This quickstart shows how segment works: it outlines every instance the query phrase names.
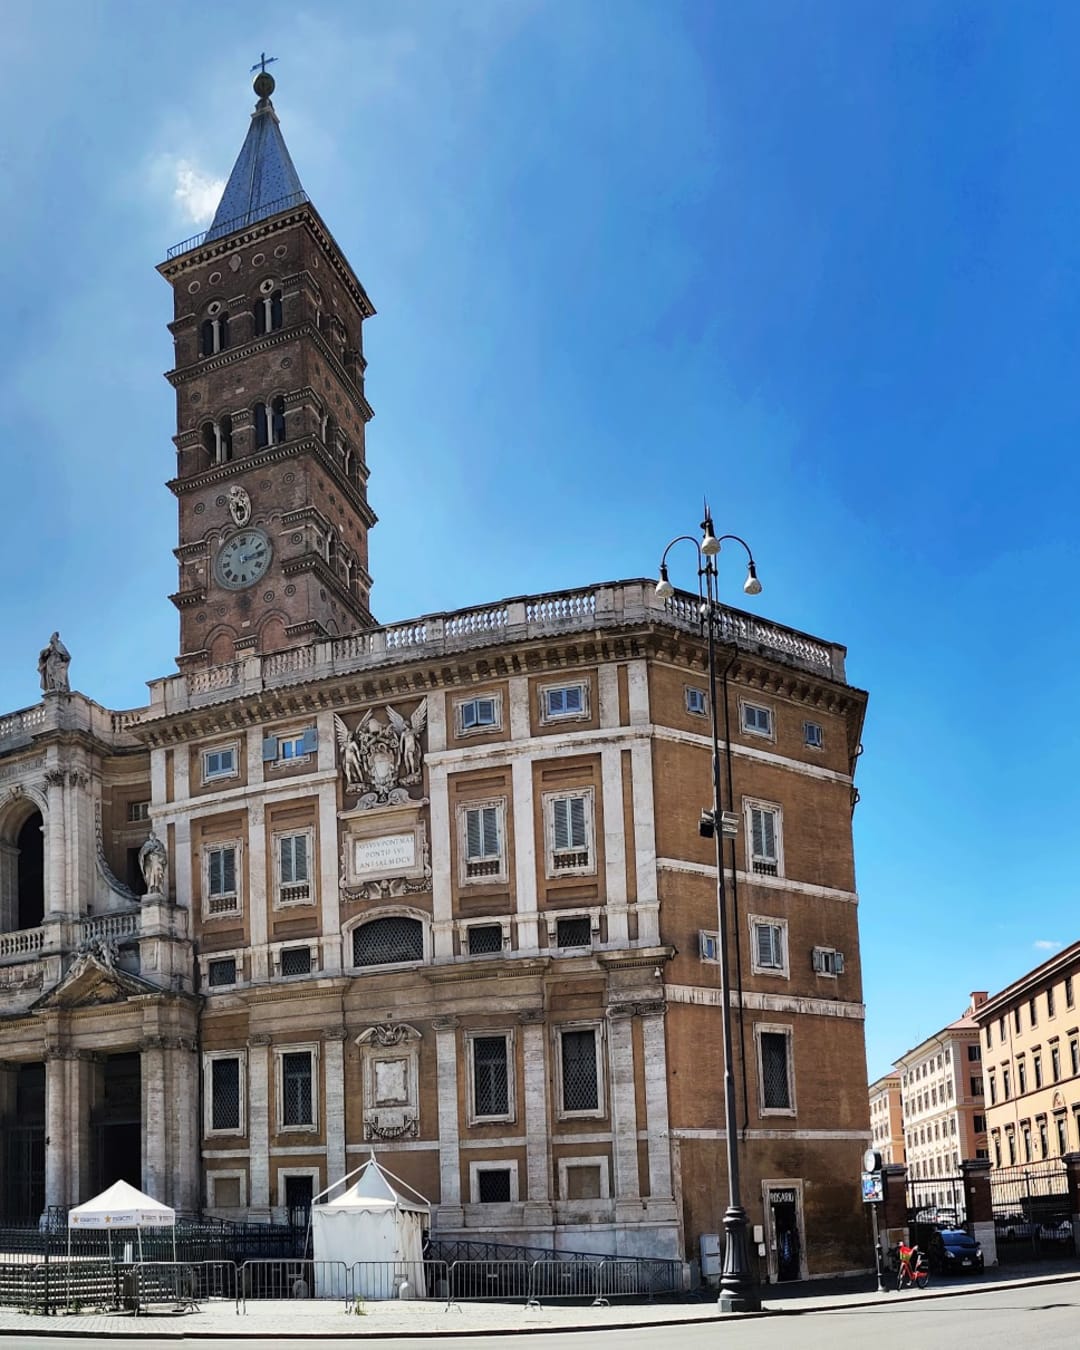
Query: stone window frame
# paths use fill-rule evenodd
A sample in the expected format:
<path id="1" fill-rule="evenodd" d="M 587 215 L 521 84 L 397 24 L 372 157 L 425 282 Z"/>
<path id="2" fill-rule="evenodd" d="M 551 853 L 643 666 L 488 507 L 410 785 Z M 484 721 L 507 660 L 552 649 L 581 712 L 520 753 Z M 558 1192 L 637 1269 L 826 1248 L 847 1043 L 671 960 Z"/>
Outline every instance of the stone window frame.
<path id="1" fill-rule="evenodd" d="M 456 920 L 456 927 L 458 936 L 459 956 L 471 960 L 491 960 L 500 953 L 472 953 L 469 949 L 469 930 L 475 928 L 489 928 L 499 927 L 502 935 L 502 952 L 510 951 L 512 943 L 512 916 L 487 916 Z"/>
<path id="2" fill-rule="evenodd" d="M 208 1185 L 208 1195 L 207 1210 L 231 1209 L 236 1208 L 243 1209 L 247 1208 L 247 1173 L 245 1169 L 214 1170 L 206 1171 L 206 1177 Z M 218 1203 L 216 1196 L 216 1184 L 218 1180 L 237 1180 L 239 1184 L 239 1205 L 235 1207 Z"/>
<path id="3" fill-rule="evenodd" d="M 547 937 L 548 952 L 577 954 L 595 950 L 600 943 L 602 906 L 595 906 L 586 908 L 551 909 L 544 912 L 544 921 Z M 563 947 L 558 944 L 558 922 L 570 919 L 589 919 L 590 943 Z"/>
<path id="4" fill-rule="evenodd" d="M 584 1019 L 558 1023 L 550 1028 L 553 1042 L 553 1064 L 555 1084 L 554 1102 L 556 1120 L 591 1119 L 603 1119 L 607 1117 L 607 1094 L 605 1076 L 606 1027 L 603 1019 Z M 562 1040 L 564 1033 L 593 1030 L 597 1077 L 597 1107 L 583 1110 L 567 1109 L 565 1105 L 562 1059 Z"/>
<path id="5" fill-rule="evenodd" d="M 486 1028 L 471 1028 L 464 1031 L 466 1079 L 466 1121 L 468 1125 L 496 1123 L 512 1123 L 516 1121 L 516 1075 L 515 1071 L 516 1057 L 516 1035 L 514 1026 Z M 506 1113 L 480 1114 L 475 1110 L 475 1086 L 474 1043 L 477 1039 L 503 1037 L 506 1048 L 507 1078 L 507 1097 L 508 1109 Z"/>
<path id="6" fill-rule="evenodd" d="M 240 778 L 240 743 L 238 739 L 200 748 L 201 779 L 204 786 L 229 780 Z M 220 754 L 226 751 L 232 751 L 232 768 L 228 770 L 220 770 L 214 773 L 208 771 L 207 762 L 209 755 Z"/>
<path id="7" fill-rule="evenodd" d="M 318 904 L 316 881 L 318 859 L 315 852 L 315 833 L 314 824 L 298 828 L 289 828 L 271 831 L 271 845 L 273 876 L 273 906 L 274 910 L 314 907 Z M 307 881 L 308 893 L 306 898 L 292 899 L 282 898 L 286 885 L 282 880 L 280 843 L 283 839 L 306 835 L 307 841 Z M 294 882 L 287 885 L 294 888 L 302 884 Z"/>
<path id="8" fill-rule="evenodd" d="M 824 750 L 824 729 L 822 724 L 807 720 L 803 722 L 804 744 L 808 749 Z"/>
<path id="9" fill-rule="evenodd" d="M 760 876 L 781 878 L 785 876 L 783 816 L 783 809 L 780 803 L 759 798 L 744 796 L 742 800 L 744 821 L 745 855 L 746 870 L 751 877 Z M 774 820 L 775 859 L 770 861 L 763 854 L 760 859 L 755 855 L 753 847 L 753 810 L 772 813 Z M 776 867 L 775 873 L 765 870 L 757 872 L 754 864 L 759 861 Z"/>
<path id="10" fill-rule="evenodd" d="M 458 838 L 459 882 L 460 886 L 468 886 L 505 884 L 509 875 L 507 824 L 508 808 L 507 796 L 481 798 L 459 802 L 456 809 Z M 499 844 L 498 871 L 482 875 L 468 875 L 468 821 L 467 812 L 495 808 Z"/>
<path id="11" fill-rule="evenodd" d="M 812 968 L 815 974 L 820 977 L 836 980 L 845 972 L 845 961 L 843 952 L 831 946 L 815 945 L 811 951 Z"/>
<path id="12" fill-rule="evenodd" d="M 610 1160 L 608 1154 L 592 1154 L 588 1155 L 559 1157 L 558 1162 L 558 1191 L 561 1203 L 567 1203 L 585 1205 L 594 1204 L 611 1199 Z M 585 1199 L 571 1200 L 568 1195 L 568 1170 L 580 1167 L 585 1167 L 597 1170 L 600 1174 L 600 1196 L 594 1199 Z"/>
<path id="13" fill-rule="evenodd" d="M 151 800 L 128 800 L 127 807 L 126 824 L 133 824 L 146 823 L 150 821 Z"/>
<path id="14" fill-rule="evenodd" d="M 752 973 L 774 978 L 790 979 L 790 952 L 788 920 L 772 916 L 752 913 L 747 916 L 750 937 Z M 770 927 L 781 931 L 780 941 L 782 952 L 782 960 L 780 966 L 767 966 L 760 963 L 757 930 L 759 926 Z"/>
<path id="15" fill-rule="evenodd" d="M 739 727 L 742 734 L 776 743 L 776 721 L 775 710 L 770 704 L 740 697 L 739 702 Z M 747 714 L 751 708 L 755 712 L 762 712 L 766 714 L 768 725 L 766 729 L 748 725 Z"/>
<path id="16" fill-rule="evenodd" d="M 469 1186 L 470 1204 L 477 1205 L 484 1204 L 486 1209 L 492 1207 L 495 1202 L 482 1202 L 479 1198 L 479 1174 L 483 1172 L 509 1171 L 510 1200 L 502 1203 L 516 1204 L 520 1202 L 518 1163 L 517 1158 L 506 1158 L 508 1159 L 469 1161 Z"/>
<path id="17" fill-rule="evenodd" d="M 290 725 L 281 731 L 268 732 L 264 731 L 262 741 L 262 759 L 264 770 L 274 770 L 297 764 L 305 764 L 317 759 L 318 747 L 318 734 L 316 725 L 310 722 L 302 725 Z M 284 742 L 300 742 L 300 753 L 289 756 L 283 756 L 280 751 Z M 271 740 L 274 742 L 274 756 L 269 756 L 267 752 Z M 303 744 L 308 741 L 308 750 L 303 750 Z"/>
<path id="18" fill-rule="evenodd" d="M 320 1126 L 320 1097 L 321 1085 L 320 1062 L 321 1041 L 272 1045 L 275 1105 L 274 1121 L 276 1134 L 318 1133 Z M 311 1122 L 285 1124 L 284 1075 L 284 1056 L 303 1053 L 310 1054 L 311 1078 Z"/>
<path id="19" fill-rule="evenodd" d="M 205 840 L 201 846 L 202 912 L 203 921 L 231 920 L 243 914 L 243 840 L 239 836 L 232 838 Z M 212 898 L 210 890 L 210 853 L 229 848 L 234 850 L 235 905 L 231 909 L 211 910 L 210 906 Z M 225 898 L 229 893 L 222 893 L 218 898 Z"/>
<path id="20" fill-rule="evenodd" d="M 247 1052 L 243 1048 L 202 1052 L 203 1092 L 203 1132 L 205 1138 L 240 1137 L 247 1135 L 247 1107 L 248 1085 Z M 217 1060 L 237 1060 L 240 1066 L 238 1076 L 239 1106 L 239 1127 L 213 1127 L 213 1093 L 212 1062 Z"/>
<path id="21" fill-rule="evenodd" d="M 395 1033 L 392 1043 L 386 1044 L 379 1040 L 380 1026 L 371 1025 L 353 1039 L 361 1056 L 361 1105 L 364 1139 L 378 1139 L 380 1134 L 368 1127 L 381 1125 L 380 1115 L 387 1112 L 395 1128 L 412 1119 L 412 1137 L 418 1137 L 421 1109 L 420 1084 L 420 1063 L 421 1033 L 409 1023 L 392 1023 Z M 376 1066 L 380 1061 L 405 1060 L 405 1099 L 400 1102 L 379 1102 L 376 1091 L 377 1077 Z"/>
<path id="22" fill-rule="evenodd" d="M 757 1084 L 758 1109 L 761 1116 L 782 1116 L 792 1118 L 797 1117 L 797 1104 L 793 1046 L 793 1027 L 789 1024 L 780 1024 L 757 1022 L 753 1027 Z M 762 1038 L 764 1034 L 781 1035 L 785 1038 L 786 1050 L 788 1092 L 790 1105 L 786 1107 L 766 1106 L 765 1101 L 763 1063 L 762 1058 Z"/>
<path id="23" fill-rule="evenodd" d="M 198 957 L 202 989 L 204 993 L 212 993 L 218 991 L 230 991 L 245 983 L 243 959 L 247 948 L 235 949 L 200 953 Z M 209 966 L 216 962 L 230 959 L 235 960 L 236 978 L 232 983 L 211 985 Z"/>
<path id="24" fill-rule="evenodd" d="M 350 919 L 342 928 L 343 949 L 342 958 L 345 971 L 371 971 L 375 972 L 412 969 L 431 964 L 434 960 L 433 945 L 433 922 L 431 914 L 405 904 L 389 903 L 377 906 Z M 354 964 L 354 934 L 356 930 L 376 920 L 391 917 L 402 917 L 420 921 L 424 954 L 421 958 L 402 962 L 388 962 L 362 966 Z M 296 942 L 285 945 L 300 945 Z"/>
<path id="25" fill-rule="evenodd" d="M 465 738 L 502 731 L 503 727 L 503 697 L 501 691 L 481 692 L 472 692 L 468 698 L 453 700 L 454 732 L 456 738 Z M 464 709 L 469 705 L 480 701 L 491 702 L 493 706 L 493 719 L 491 723 L 479 724 L 467 728 L 464 724 Z"/>
<path id="26" fill-rule="evenodd" d="M 684 685 L 684 706 L 689 715 L 702 718 L 709 716 L 709 699 L 707 690 L 695 685 Z M 701 707 L 694 707 L 691 703 L 700 698 Z"/>
<path id="27" fill-rule="evenodd" d="M 296 980 L 305 978 L 304 974 L 288 976 L 281 974 L 281 955 L 284 950 L 306 947 L 310 954 L 310 967 L 305 976 L 317 976 L 321 971 L 321 944 L 317 937 L 312 936 L 307 938 L 285 939 L 268 944 L 272 977 L 276 979 Z"/>
<path id="28" fill-rule="evenodd" d="M 595 875 L 597 871 L 597 842 L 595 789 L 591 784 L 545 792 L 541 793 L 545 848 L 545 877 L 550 880 L 566 877 Z M 558 851 L 555 846 L 555 802 L 569 800 L 584 799 L 584 818 L 586 841 L 583 849 L 569 848 Z M 556 856 L 578 854 L 583 852 L 587 854 L 587 863 L 556 867 Z"/>
<path id="29" fill-rule="evenodd" d="M 591 681 L 586 678 L 544 682 L 536 687 L 539 705 L 539 722 L 541 726 L 571 722 L 582 722 L 591 720 Z M 549 712 L 549 696 L 553 691 L 575 688 L 581 690 L 581 709 L 577 711 L 563 712 Z"/>
<path id="30" fill-rule="evenodd" d="M 310 1178 L 312 1182 L 312 1192 L 313 1198 L 318 1195 L 321 1189 L 321 1169 L 317 1166 L 291 1165 L 285 1164 L 277 1167 L 276 1172 L 275 1186 L 277 1198 L 279 1203 L 275 1208 L 283 1211 L 287 1209 L 285 1197 L 286 1193 L 286 1178 L 301 1176 Z"/>

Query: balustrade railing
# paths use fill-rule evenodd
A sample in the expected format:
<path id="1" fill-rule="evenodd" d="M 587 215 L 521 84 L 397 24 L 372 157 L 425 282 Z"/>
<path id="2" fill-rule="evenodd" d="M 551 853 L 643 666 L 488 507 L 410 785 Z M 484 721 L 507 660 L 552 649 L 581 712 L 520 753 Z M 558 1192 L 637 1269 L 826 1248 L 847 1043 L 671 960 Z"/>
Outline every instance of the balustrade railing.
<path id="1" fill-rule="evenodd" d="M 45 938 L 45 931 L 43 927 L 18 930 L 0 935 L 0 960 L 18 958 L 36 957 L 42 950 Z"/>
<path id="2" fill-rule="evenodd" d="M 140 925 L 139 910 L 104 915 L 82 920 L 80 924 L 80 934 L 81 942 L 85 943 L 97 940 L 118 942 L 129 938 L 138 934 Z"/>
<path id="3" fill-rule="evenodd" d="M 0 718 L 0 742 L 29 736 L 44 726 L 46 719 L 46 707 L 43 703 L 29 708 L 17 711 Z"/>

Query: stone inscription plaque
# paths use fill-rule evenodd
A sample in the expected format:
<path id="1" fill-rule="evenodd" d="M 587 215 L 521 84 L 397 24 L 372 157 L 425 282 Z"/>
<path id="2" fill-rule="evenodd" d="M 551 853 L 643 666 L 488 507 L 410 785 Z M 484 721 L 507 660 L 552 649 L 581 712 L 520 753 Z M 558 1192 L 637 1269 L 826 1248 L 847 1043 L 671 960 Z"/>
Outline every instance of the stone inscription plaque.
<path id="1" fill-rule="evenodd" d="M 416 843 L 414 833 L 387 835 L 374 838 L 358 839 L 354 841 L 353 865 L 355 874 L 360 875 L 393 871 L 403 872 L 414 868 L 416 864 Z"/>

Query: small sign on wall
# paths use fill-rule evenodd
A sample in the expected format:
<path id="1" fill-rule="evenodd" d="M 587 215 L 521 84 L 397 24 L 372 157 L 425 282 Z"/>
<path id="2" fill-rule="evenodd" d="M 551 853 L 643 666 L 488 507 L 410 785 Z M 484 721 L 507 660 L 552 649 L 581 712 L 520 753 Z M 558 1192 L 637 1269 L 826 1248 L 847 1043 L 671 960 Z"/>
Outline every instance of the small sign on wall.
<path id="1" fill-rule="evenodd" d="M 413 832 L 353 840 L 353 873 L 358 876 L 396 871 L 407 872 L 416 866 L 416 838 Z"/>
<path id="2" fill-rule="evenodd" d="M 861 1176 L 862 1190 L 862 1198 L 864 1203 L 882 1203 L 884 1199 L 884 1192 L 883 1177 L 880 1171 L 874 1172 L 863 1172 Z"/>

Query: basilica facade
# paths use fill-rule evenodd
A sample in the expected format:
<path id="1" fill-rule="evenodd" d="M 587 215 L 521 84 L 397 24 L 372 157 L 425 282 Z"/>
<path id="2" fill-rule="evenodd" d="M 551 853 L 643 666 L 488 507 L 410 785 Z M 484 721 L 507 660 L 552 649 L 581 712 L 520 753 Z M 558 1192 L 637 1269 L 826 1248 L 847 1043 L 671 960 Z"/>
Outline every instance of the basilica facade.
<path id="1" fill-rule="evenodd" d="M 78 1203 L 121 1175 L 179 1210 L 267 1221 L 304 1207 L 372 1151 L 432 1203 L 434 1232 L 559 1249 L 695 1259 L 702 1238 L 723 1231 L 726 1128 L 738 1130 L 744 1196 L 764 1277 L 784 1279 L 865 1267 L 867 1245 L 857 1174 L 869 1133 L 851 814 L 866 695 L 846 682 L 843 647 L 732 609 L 718 615 L 724 806 L 740 823 L 727 848 L 737 1120 L 725 1122 L 714 845 L 699 833 L 700 809 L 712 802 L 710 685 L 696 595 L 657 596 L 654 582 L 632 579 L 385 624 L 371 617 L 363 325 L 375 309 L 299 181 L 261 73 L 249 132 L 210 230 L 174 249 L 159 270 L 172 289 L 176 439 L 178 674 L 152 683 L 147 707 L 111 712 L 70 688 L 60 636 L 41 653 L 42 701 L 0 719 L 0 1199 L 7 1220 Z"/>

